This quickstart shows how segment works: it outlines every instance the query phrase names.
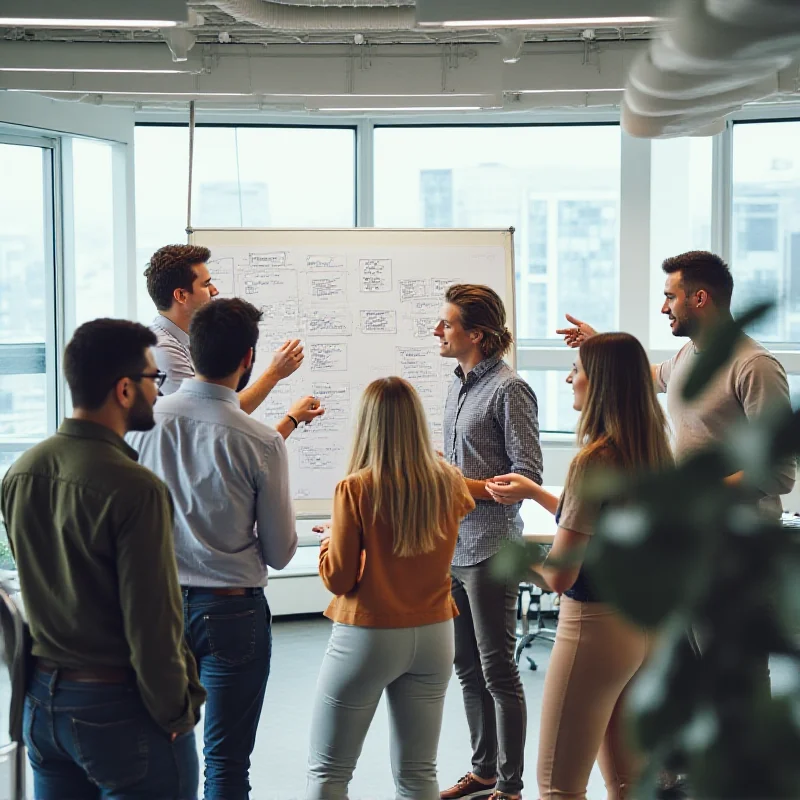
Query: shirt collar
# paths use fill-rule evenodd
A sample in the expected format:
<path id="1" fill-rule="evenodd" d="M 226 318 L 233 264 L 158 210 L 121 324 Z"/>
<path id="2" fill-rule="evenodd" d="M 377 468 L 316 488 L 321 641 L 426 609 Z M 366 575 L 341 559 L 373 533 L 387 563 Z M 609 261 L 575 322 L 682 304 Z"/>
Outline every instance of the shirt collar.
<path id="1" fill-rule="evenodd" d="M 189 335 L 173 322 L 163 315 L 159 314 L 154 320 L 152 326 L 157 327 L 173 336 L 182 345 L 188 349 L 190 340 Z"/>
<path id="2" fill-rule="evenodd" d="M 74 438 L 91 439 L 107 443 L 117 448 L 134 461 L 138 461 L 138 453 L 113 431 L 104 425 L 86 420 L 67 418 L 59 425 L 58 434 Z"/>
<path id="3" fill-rule="evenodd" d="M 467 383 L 476 381 L 493 368 L 499 364 L 501 360 L 501 356 L 493 356 L 485 359 L 478 363 L 465 377 L 462 369 L 459 364 L 454 371 L 455 374 L 463 383 Z"/>
<path id="4" fill-rule="evenodd" d="M 210 383 L 196 379 L 183 379 L 183 381 L 176 393 L 188 393 L 208 399 L 226 402 L 233 404 L 237 408 L 241 408 L 240 404 L 239 395 L 231 389 L 218 384 Z M 156 410 L 159 408 L 156 403 Z"/>

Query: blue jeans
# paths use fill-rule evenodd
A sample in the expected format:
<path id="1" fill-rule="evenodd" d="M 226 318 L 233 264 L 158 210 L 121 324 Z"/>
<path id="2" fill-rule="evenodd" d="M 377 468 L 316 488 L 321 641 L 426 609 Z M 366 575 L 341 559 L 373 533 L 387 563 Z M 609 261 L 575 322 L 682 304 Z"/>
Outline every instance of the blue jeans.
<path id="1" fill-rule="evenodd" d="M 270 668 L 271 652 L 271 614 L 262 589 L 251 589 L 248 596 L 219 596 L 205 589 L 184 589 L 185 635 L 198 664 L 201 682 L 208 693 L 205 709 L 204 746 L 205 768 L 205 800 L 248 800 L 250 789 L 249 779 L 250 757 L 253 750 Z"/>
<path id="2" fill-rule="evenodd" d="M 175 741 L 153 721 L 143 704 L 134 684 L 109 684 L 59 680 L 58 673 L 48 674 L 37 671 L 31 677 L 24 707 L 23 734 L 34 775 L 34 797 L 41 800 L 196 800 L 199 770 L 194 731 L 180 735 Z"/>

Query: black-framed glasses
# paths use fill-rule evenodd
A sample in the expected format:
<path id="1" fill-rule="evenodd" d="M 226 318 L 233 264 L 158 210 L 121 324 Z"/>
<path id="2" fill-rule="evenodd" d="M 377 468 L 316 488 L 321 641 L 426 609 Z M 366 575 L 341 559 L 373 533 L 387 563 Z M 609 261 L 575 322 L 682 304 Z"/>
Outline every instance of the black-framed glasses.
<path id="1" fill-rule="evenodd" d="M 150 379 L 154 381 L 156 388 L 160 389 L 163 385 L 167 377 L 167 373 L 158 369 L 155 373 L 142 373 L 125 376 L 137 382 L 144 378 Z"/>

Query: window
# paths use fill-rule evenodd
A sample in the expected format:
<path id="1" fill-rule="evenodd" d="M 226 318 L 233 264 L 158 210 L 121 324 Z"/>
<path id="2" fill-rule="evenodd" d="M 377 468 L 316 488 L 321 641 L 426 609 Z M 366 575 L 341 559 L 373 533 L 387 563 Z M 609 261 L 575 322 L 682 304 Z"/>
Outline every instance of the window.
<path id="1" fill-rule="evenodd" d="M 0 192 L 0 473 L 4 473 L 16 457 L 30 445 L 46 437 L 53 428 L 55 419 L 54 394 L 49 391 L 48 373 L 55 373 L 49 358 L 52 354 L 54 307 L 53 290 L 52 151 L 49 147 L 0 143 L 0 170 L 6 186 L 14 186 L 14 191 Z"/>
<path id="2" fill-rule="evenodd" d="M 74 224 L 74 292 L 69 293 L 74 299 L 74 319 L 68 319 L 68 327 L 76 327 L 87 321 L 104 316 L 115 317 L 114 220 L 114 198 L 112 168 L 113 146 L 106 142 L 77 138 L 72 140 L 72 209 Z"/>
<path id="3" fill-rule="evenodd" d="M 573 395 L 572 388 L 566 381 L 570 371 L 550 370 L 521 370 L 520 375 L 530 385 L 537 397 L 539 412 L 539 423 L 541 431 L 551 431 L 570 432 L 575 430 L 579 415 L 573 408 Z"/>
<path id="4" fill-rule="evenodd" d="M 193 227 L 352 227 L 355 223 L 355 134 L 353 128 L 280 128 L 199 126 L 195 133 L 192 204 Z M 175 126 L 137 126 L 135 144 L 137 243 L 137 271 L 141 273 L 153 252 L 165 244 L 185 242 L 188 175 L 188 128 Z M 138 317 L 144 322 L 150 321 L 155 313 L 142 277 L 138 282 Z"/>
<path id="5" fill-rule="evenodd" d="M 735 125 L 733 133 L 733 185 L 732 268 L 735 280 L 734 311 L 740 310 L 758 299 L 766 298 L 779 301 L 777 310 L 754 325 L 751 333 L 763 341 L 800 342 L 800 149 L 800 121 L 787 122 L 764 122 Z"/>
<path id="6" fill-rule="evenodd" d="M 650 248 L 652 273 L 650 303 L 652 310 L 650 317 L 651 346 L 666 349 L 676 349 L 680 344 L 671 334 L 667 321 L 659 312 L 664 302 L 664 288 L 665 278 L 661 265 L 666 258 L 692 250 L 711 250 L 713 172 L 712 167 L 712 138 L 683 138 L 651 141 L 651 215 Z"/>
<path id="7" fill-rule="evenodd" d="M 591 321 L 601 329 L 613 329 L 617 323 L 620 179 L 620 132 L 617 126 L 416 127 L 378 127 L 375 132 L 375 225 L 381 227 L 515 227 L 518 335 L 521 340 L 556 338 L 555 330 L 568 312 Z"/>

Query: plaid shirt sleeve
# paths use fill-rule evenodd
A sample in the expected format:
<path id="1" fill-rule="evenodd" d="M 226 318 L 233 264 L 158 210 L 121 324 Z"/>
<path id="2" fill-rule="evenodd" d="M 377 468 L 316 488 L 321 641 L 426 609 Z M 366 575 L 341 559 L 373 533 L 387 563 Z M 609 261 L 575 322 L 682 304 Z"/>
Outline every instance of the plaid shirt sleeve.
<path id="1" fill-rule="evenodd" d="M 534 392 L 526 382 L 519 378 L 506 383 L 496 395 L 495 417 L 504 434 L 506 452 L 511 464 L 511 471 L 523 475 L 541 486 L 542 482 L 543 460 L 539 438 L 538 405 Z"/>

